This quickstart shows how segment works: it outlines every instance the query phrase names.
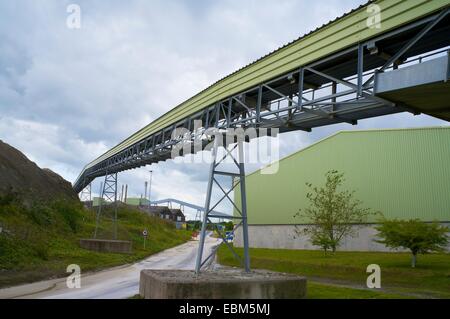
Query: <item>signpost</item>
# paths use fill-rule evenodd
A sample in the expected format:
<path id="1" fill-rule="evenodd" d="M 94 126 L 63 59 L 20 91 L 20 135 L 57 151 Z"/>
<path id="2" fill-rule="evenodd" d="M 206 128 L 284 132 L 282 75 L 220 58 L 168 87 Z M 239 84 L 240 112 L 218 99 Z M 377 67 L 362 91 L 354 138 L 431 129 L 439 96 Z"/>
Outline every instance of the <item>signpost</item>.
<path id="1" fill-rule="evenodd" d="M 146 229 L 144 229 L 142 233 L 142 234 L 144 238 L 144 250 L 146 247 L 146 241 L 148 234 L 148 230 Z"/>

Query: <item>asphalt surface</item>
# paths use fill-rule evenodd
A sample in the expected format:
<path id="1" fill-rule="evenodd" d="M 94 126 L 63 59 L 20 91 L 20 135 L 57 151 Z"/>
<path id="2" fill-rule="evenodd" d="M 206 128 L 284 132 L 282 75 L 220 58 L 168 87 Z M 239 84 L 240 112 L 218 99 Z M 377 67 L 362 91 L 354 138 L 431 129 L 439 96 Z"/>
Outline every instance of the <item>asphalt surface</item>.
<path id="1" fill-rule="evenodd" d="M 81 288 L 68 289 L 66 283 L 66 278 L 62 278 L 50 280 L 3 289 L 0 290 L 0 299 L 11 298 L 44 299 L 115 299 L 128 298 L 139 293 L 139 283 L 140 271 L 143 269 L 171 269 L 194 270 L 198 245 L 198 241 L 190 241 L 182 245 L 172 248 L 151 256 L 144 260 L 131 265 L 122 266 L 94 273 L 85 274 L 81 273 Z M 220 241 L 215 238 L 207 237 L 205 240 L 205 246 L 204 259 L 208 256 L 211 251 Z"/>

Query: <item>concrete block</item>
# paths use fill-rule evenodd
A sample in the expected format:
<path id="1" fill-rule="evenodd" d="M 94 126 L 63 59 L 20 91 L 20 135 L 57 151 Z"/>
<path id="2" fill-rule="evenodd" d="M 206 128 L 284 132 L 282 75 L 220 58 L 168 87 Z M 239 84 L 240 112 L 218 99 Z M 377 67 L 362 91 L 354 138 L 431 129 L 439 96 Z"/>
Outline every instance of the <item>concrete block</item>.
<path id="1" fill-rule="evenodd" d="M 245 273 L 241 269 L 225 267 L 218 270 L 210 270 L 202 272 L 197 276 L 194 271 L 184 270 L 142 270 L 140 276 L 140 295 L 145 299 L 297 299 L 306 297 L 306 278 L 289 274 L 273 272 L 262 270 L 255 270 L 249 273 Z"/>
<path id="2" fill-rule="evenodd" d="M 99 252 L 125 253 L 132 253 L 132 242 L 130 241 L 113 240 L 95 239 L 80 239 L 80 247 L 82 248 Z"/>

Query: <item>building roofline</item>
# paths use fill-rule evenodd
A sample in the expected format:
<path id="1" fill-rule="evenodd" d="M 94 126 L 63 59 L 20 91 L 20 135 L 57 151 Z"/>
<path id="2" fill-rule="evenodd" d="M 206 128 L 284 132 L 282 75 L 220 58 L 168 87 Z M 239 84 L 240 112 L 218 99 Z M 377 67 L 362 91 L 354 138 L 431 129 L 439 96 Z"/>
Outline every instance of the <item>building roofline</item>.
<path id="1" fill-rule="evenodd" d="M 355 130 L 342 130 L 334 133 L 311 144 L 299 150 L 297 150 L 274 162 L 254 171 L 246 176 L 247 177 L 259 172 L 262 170 L 267 168 L 277 162 L 279 163 L 285 160 L 311 148 L 323 142 L 336 137 L 341 134 L 346 134 L 351 133 L 355 134 L 358 133 L 371 132 L 369 133 L 381 132 L 404 131 L 412 131 L 427 130 L 446 129 L 450 129 L 450 125 L 442 125 L 438 126 L 430 126 L 418 127 L 396 128 L 367 129 Z"/>

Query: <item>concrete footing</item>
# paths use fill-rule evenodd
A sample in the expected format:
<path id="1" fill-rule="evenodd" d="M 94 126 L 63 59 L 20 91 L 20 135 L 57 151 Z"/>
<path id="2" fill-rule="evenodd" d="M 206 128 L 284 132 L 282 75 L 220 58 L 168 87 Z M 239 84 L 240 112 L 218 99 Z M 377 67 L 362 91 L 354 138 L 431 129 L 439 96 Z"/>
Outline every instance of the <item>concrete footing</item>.
<path id="1" fill-rule="evenodd" d="M 219 270 L 205 271 L 196 276 L 195 271 L 181 270 L 142 270 L 140 276 L 140 294 L 142 298 L 147 299 L 297 299 L 306 297 L 306 278 L 298 276 L 261 270 L 256 270 L 249 273 L 244 273 L 241 269 L 233 268 L 222 268 Z"/>
<path id="2" fill-rule="evenodd" d="M 80 239 L 80 247 L 86 249 L 101 252 L 124 253 L 132 253 L 132 242 L 130 241 L 113 240 L 95 239 Z"/>

